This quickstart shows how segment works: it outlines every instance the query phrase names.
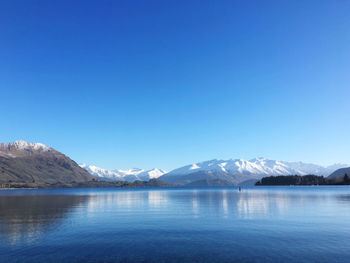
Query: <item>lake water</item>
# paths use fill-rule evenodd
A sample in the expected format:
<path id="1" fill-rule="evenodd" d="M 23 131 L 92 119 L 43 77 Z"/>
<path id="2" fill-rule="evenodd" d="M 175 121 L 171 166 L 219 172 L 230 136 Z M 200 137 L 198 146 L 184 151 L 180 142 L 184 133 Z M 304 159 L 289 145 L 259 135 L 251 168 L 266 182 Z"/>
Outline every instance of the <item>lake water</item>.
<path id="1" fill-rule="evenodd" d="M 121 189 L 63 189 L 41 190 L 0 190 L 0 262 L 159 262 L 350 262 L 350 187 L 343 187 L 265 187 L 245 188 L 240 192 L 233 188 L 181 188 L 167 189 L 163 188 Z"/>

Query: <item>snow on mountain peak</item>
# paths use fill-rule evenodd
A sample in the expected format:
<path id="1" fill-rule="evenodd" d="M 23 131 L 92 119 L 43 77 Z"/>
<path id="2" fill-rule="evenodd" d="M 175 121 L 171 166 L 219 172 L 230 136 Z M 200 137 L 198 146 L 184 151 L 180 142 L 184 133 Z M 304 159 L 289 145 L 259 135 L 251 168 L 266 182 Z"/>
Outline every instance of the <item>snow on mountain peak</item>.
<path id="1" fill-rule="evenodd" d="M 31 148 L 35 150 L 39 150 L 46 151 L 50 149 L 51 148 L 41 143 L 32 143 L 22 140 L 17 140 L 19 141 L 15 141 L 12 145 L 18 149 L 22 149 Z M 9 145 L 11 145 L 12 144 L 10 142 Z"/>
<path id="2" fill-rule="evenodd" d="M 148 171 L 144 172 L 147 174 L 148 174 L 149 178 L 152 179 L 157 178 L 161 176 L 166 173 L 167 173 L 166 171 L 161 169 L 155 168 L 153 169 L 152 169 Z"/>
<path id="3" fill-rule="evenodd" d="M 324 166 L 299 162 L 288 162 L 271 160 L 261 157 L 248 160 L 240 159 L 218 160 L 216 159 L 197 163 L 178 168 L 171 171 L 166 175 L 184 175 L 199 172 L 209 172 L 207 171 L 222 172 L 232 174 L 257 175 L 261 176 L 280 175 L 289 175 L 296 174 L 300 175 L 313 174 L 326 176 L 336 169 L 348 166 L 340 164 L 329 166 Z"/>
<path id="4" fill-rule="evenodd" d="M 137 168 L 128 169 L 110 170 L 103 169 L 98 167 L 84 164 L 80 166 L 85 169 L 95 176 L 103 178 L 108 178 L 112 180 L 130 181 L 131 182 L 138 180 L 146 181 L 154 178 L 158 178 L 164 175 L 161 179 L 166 181 L 176 177 L 183 178 L 190 174 L 189 178 L 194 178 L 198 175 L 199 177 L 206 173 L 215 176 L 215 174 L 235 178 L 236 181 L 243 180 L 260 178 L 266 176 L 289 175 L 301 175 L 312 174 L 324 176 L 327 176 L 339 168 L 347 167 L 349 165 L 341 164 L 337 164 L 329 166 L 324 166 L 299 162 L 289 162 L 272 160 L 262 157 L 251 159 L 250 160 L 238 159 L 220 160 L 216 159 L 187 165 L 173 170 L 168 173 L 166 171 L 156 168 L 150 170 L 146 170 Z"/>
<path id="5" fill-rule="evenodd" d="M 51 148 L 41 143 L 32 143 L 22 140 L 18 140 L 12 143 L 0 143 L 0 151 L 4 152 L 10 156 L 15 157 L 19 152 L 19 154 L 23 153 L 30 154 L 34 152 L 32 151 L 39 152 L 48 152 L 52 149 Z M 16 152 L 16 154 L 15 155 L 12 153 Z"/>
<path id="6" fill-rule="evenodd" d="M 192 166 L 188 169 L 193 170 L 200 168 L 197 164 L 192 164 Z"/>
<path id="7" fill-rule="evenodd" d="M 150 179 L 158 178 L 167 172 L 163 170 L 156 168 L 150 170 L 146 170 L 137 168 L 126 169 L 126 170 L 121 169 L 109 170 L 101 168 L 91 165 L 81 164 L 80 166 L 89 172 L 93 175 L 97 177 L 103 178 L 107 178 L 112 180 L 121 181 L 128 181 L 132 182 L 138 180 L 147 181 Z"/>

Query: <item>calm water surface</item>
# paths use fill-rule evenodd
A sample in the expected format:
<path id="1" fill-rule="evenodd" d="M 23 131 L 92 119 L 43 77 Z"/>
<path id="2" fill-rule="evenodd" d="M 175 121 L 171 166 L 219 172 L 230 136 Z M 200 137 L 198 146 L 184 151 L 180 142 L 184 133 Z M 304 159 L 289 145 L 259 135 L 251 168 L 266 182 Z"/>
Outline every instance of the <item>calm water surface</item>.
<path id="1" fill-rule="evenodd" d="M 240 192 L 232 188 L 120 189 L 66 189 L 44 190 L 8 190 L 0 191 L 0 262 L 200 262 L 350 262 L 350 187 L 263 187 L 247 188 Z"/>

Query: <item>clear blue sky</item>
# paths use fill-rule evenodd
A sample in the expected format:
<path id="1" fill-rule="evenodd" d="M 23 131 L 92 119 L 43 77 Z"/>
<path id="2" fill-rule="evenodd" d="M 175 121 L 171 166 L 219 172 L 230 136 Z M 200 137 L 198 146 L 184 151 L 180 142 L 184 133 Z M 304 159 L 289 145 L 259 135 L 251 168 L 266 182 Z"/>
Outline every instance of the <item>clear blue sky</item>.
<path id="1" fill-rule="evenodd" d="M 268 157 L 272 159 L 330 164 L 337 162 L 350 163 L 350 0 L 327 1 L 241 1 L 0 1 L 0 142 L 6 142 L 21 139 L 48 144 L 78 161 L 110 169 L 135 167 L 172 169 L 189 163 L 211 159 Z"/>

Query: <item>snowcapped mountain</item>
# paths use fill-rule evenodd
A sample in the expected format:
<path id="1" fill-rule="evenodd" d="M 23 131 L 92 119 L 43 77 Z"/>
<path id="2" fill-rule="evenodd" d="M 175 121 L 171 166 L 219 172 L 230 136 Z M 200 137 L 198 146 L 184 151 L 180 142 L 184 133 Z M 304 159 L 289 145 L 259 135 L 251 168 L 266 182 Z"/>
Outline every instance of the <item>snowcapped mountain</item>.
<path id="1" fill-rule="evenodd" d="M 161 176 L 167 172 L 163 170 L 156 168 L 149 170 L 147 170 L 136 168 L 125 170 L 120 169 L 112 170 L 108 170 L 94 166 L 90 165 L 82 164 L 80 166 L 96 177 L 105 178 L 112 180 L 121 181 L 126 181 L 133 182 L 137 180 L 147 181 L 151 179 L 157 178 Z"/>
<path id="2" fill-rule="evenodd" d="M 35 154 L 43 153 L 52 151 L 53 149 L 41 143 L 32 143 L 21 140 L 19 140 L 12 143 L 0 143 L 0 154 L 3 156 L 12 157 L 12 158 L 25 156 Z"/>
<path id="3" fill-rule="evenodd" d="M 198 180 L 225 180 L 233 184 L 241 183 L 241 182 L 253 179 L 259 179 L 265 176 L 278 175 L 302 175 L 311 174 L 327 176 L 337 169 L 349 166 L 344 164 L 337 164 L 325 167 L 318 165 L 299 162 L 288 162 L 271 160 L 264 158 L 257 158 L 249 160 L 238 159 L 220 160 L 216 159 L 188 165 L 171 171 L 160 178 L 162 180 L 169 183 L 176 183 L 183 184 L 192 183 Z"/>
<path id="4" fill-rule="evenodd" d="M 342 164 L 336 164 L 329 166 L 324 166 L 300 162 L 288 162 L 271 160 L 264 158 L 256 158 L 249 160 L 238 159 L 220 160 L 216 159 L 193 164 L 181 167 L 168 172 L 160 169 L 145 170 L 136 168 L 125 170 L 107 170 L 91 165 L 81 164 L 80 166 L 96 177 L 119 181 L 126 181 L 133 182 L 136 180 L 148 181 L 149 179 L 158 178 L 168 183 L 183 184 L 190 184 L 197 181 L 205 181 L 210 183 L 210 181 L 219 180 L 228 184 L 239 184 L 248 181 L 252 182 L 265 176 L 278 175 L 302 175 L 311 174 L 327 176 L 339 168 L 347 167 L 350 165 Z"/>

